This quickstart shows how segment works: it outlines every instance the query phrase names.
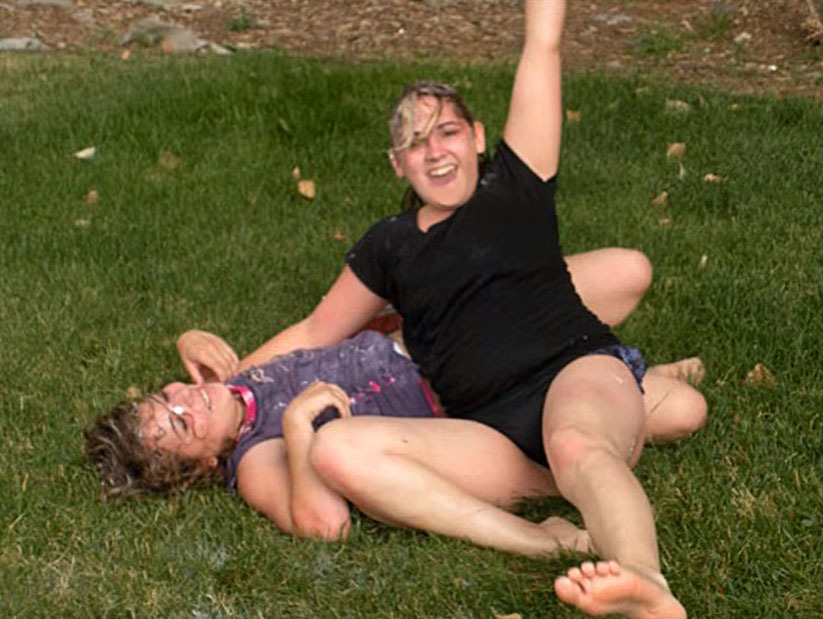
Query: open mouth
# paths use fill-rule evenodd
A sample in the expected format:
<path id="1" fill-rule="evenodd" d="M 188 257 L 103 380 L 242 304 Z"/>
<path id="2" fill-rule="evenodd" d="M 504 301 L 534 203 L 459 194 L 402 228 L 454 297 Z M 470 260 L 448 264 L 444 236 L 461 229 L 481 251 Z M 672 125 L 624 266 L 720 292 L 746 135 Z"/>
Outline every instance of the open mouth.
<path id="1" fill-rule="evenodd" d="M 456 171 L 457 166 L 453 164 L 442 166 L 435 168 L 431 169 L 428 173 L 429 176 L 436 179 L 441 179 L 446 177 L 450 175 Z"/>
<path id="2" fill-rule="evenodd" d="M 452 163 L 452 164 L 442 166 L 429 170 L 428 176 L 431 181 L 435 183 L 449 183 L 457 174 L 457 166 Z"/>

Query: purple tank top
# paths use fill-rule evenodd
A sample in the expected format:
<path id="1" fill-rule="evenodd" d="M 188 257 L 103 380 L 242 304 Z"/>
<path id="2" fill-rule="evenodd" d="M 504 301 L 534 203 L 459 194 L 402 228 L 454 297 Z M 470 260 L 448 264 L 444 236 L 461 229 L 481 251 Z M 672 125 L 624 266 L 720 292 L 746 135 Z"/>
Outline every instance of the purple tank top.
<path id="1" fill-rule="evenodd" d="M 320 381 L 336 384 L 350 396 L 352 415 L 371 415 L 405 417 L 431 417 L 435 415 L 429 394 L 421 381 L 415 364 L 401 353 L 396 343 L 390 338 L 374 331 L 365 331 L 335 346 L 317 349 L 299 350 L 248 370 L 229 380 L 226 384 L 249 388 L 256 404 L 256 416 L 250 427 L 243 431 L 227 462 L 226 481 L 229 491 L 236 491 L 238 464 L 248 450 L 263 441 L 283 436 L 282 417 L 289 402 L 313 382 Z M 337 416 L 335 409 L 328 409 L 315 422 L 315 428 Z"/>

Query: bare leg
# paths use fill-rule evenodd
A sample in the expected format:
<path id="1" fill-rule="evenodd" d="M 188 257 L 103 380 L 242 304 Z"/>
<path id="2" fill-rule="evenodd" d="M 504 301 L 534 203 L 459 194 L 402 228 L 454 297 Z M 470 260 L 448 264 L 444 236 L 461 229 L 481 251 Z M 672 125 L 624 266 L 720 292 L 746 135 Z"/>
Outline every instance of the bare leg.
<path id="1" fill-rule="evenodd" d="M 517 447 L 497 431 L 475 422 L 459 419 L 407 419 L 364 416 L 330 422 L 319 430 L 312 447 L 311 462 L 315 469 L 330 486 L 351 501 L 363 512 L 387 524 L 416 528 L 468 540 L 480 545 L 532 556 L 551 554 L 562 548 L 581 551 L 590 551 L 588 534 L 561 518 L 552 518 L 540 523 L 533 523 L 504 510 L 526 497 L 557 495 L 556 487 L 549 471 L 526 458 Z"/>
<path id="2" fill-rule="evenodd" d="M 555 580 L 555 592 L 562 601 L 575 606 L 585 613 L 591 615 L 620 614 L 630 617 L 642 619 L 686 618 L 685 610 L 670 593 L 665 580 L 647 579 L 634 572 L 623 568 L 615 561 L 604 561 L 596 563 L 585 562 L 578 568 L 572 568 L 567 574 Z"/>
<path id="3" fill-rule="evenodd" d="M 643 381 L 643 386 L 645 393 L 643 398 L 646 415 L 646 430 L 645 441 L 650 442 L 670 442 L 682 439 L 696 432 L 705 422 L 707 411 L 706 400 L 694 386 L 701 381 L 705 373 L 705 368 L 699 358 L 689 358 L 668 364 L 654 366 L 648 369 Z"/>
<path id="4" fill-rule="evenodd" d="M 645 418 L 643 402 L 628 368 L 617 359 L 604 356 L 587 356 L 570 363 L 555 379 L 548 391 L 544 411 L 544 438 L 549 462 L 562 495 L 580 511 L 595 548 L 599 555 L 618 562 L 623 578 L 607 576 L 596 580 L 599 589 L 611 591 L 601 596 L 603 612 L 607 613 L 622 612 L 631 604 L 633 617 L 645 617 L 665 599 L 670 606 L 680 605 L 667 590 L 660 569 L 653 513 L 645 493 L 629 467 L 639 458 L 645 431 Z M 632 575 L 632 579 L 660 592 L 657 598 L 646 597 L 639 601 L 633 597 L 636 587 L 626 587 L 626 574 Z M 585 596 L 571 594 L 564 579 L 560 585 L 561 598 L 586 612 Z"/>
<path id="5" fill-rule="evenodd" d="M 639 303 L 652 281 L 652 265 L 641 251 L 614 247 L 600 249 L 564 257 L 574 285 L 584 304 L 604 322 L 610 326 L 614 326 L 623 322 Z"/>

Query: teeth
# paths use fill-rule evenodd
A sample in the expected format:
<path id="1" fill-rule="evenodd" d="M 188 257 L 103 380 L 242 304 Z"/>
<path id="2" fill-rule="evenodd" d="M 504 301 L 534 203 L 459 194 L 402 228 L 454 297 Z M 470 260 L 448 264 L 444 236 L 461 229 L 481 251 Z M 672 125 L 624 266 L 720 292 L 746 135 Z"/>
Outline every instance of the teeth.
<path id="1" fill-rule="evenodd" d="M 444 176 L 454 170 L 456 166 L 450 165 L 431 170 L 430 173 L 431 176 L 439 177 Z"/>
<path id="2" fill-rule="evenodd" d="M 208 395 L 205 390 L 201 388 L 199 391 L 204 401 L 207 408 L 207 409 L 211 410 L 211 404 L 210 399 Z"/>

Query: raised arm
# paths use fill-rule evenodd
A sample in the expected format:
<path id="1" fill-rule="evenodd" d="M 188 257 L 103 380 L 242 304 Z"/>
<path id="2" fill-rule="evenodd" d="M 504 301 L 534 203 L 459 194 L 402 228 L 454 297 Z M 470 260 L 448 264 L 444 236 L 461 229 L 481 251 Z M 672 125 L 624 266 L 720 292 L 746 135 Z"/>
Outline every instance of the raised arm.
<path id="1" fill-rule="evenodd" d="M 371 292 L 357 277 L 349 266 L 345 266 L 335 283 L 308 317 L 280 332 L 240 361 L 239 371 L 265 363 L 274 357 L 301 348 L 314 348 L 336 344 L 354 334 L 385 306 L 387 301 Z"/>
<path id="2" fill-rule="evenodd" d="M 566 0 L 525 0 L 525 36 L 523 48 L 515 77 L 509 111 L 504 130 L 504 138 L 508 144 L 533 171 L 546 181 L 557 172 L 561 140 L 562 121 L 561 66 L 561 43 L 566 10 Z"/>

